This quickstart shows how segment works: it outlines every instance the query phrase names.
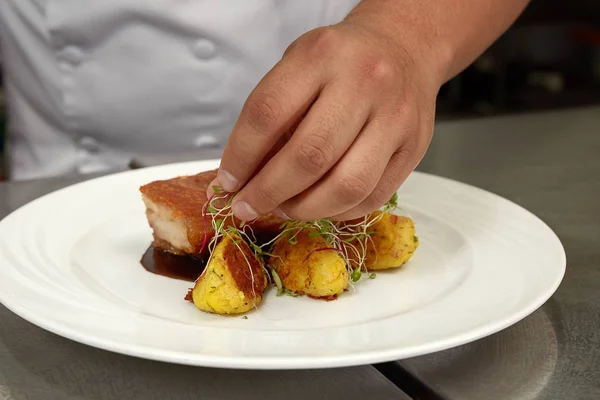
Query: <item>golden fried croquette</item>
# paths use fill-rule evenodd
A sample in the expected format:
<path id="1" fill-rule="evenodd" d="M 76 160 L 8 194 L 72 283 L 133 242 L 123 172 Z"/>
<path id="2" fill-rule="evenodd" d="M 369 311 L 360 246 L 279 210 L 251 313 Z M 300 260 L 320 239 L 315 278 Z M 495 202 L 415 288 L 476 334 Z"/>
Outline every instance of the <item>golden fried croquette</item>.
<path id="1" fill-rule="evenodd" d="M 296 294 L 305 295 L 315 298 L 334 299 L 348 287 L 348 280 L 349 276 L 345 261 L 336 250 L 332 249 L 325 239 L 319 235 L 312 234 L 307 230 L 300 230 L 291 241 L 292 232 L 284 234 L 275 242 L 271 253 L 270 264 L 280 278 L 284 288 Z"/>
<path id="2" fill-rule="evenodd" d="M 415 227 L 414 222 L 410 218 L 380 211 L 375 211 L 371 217 L 374 218 L 381 217 L 376 223 L 369 227 L 370 235 L 366 240 L 366 254 L 365 265 L 368 270 L 375 271 L 399 267 L 406 263 L 412 256 L 419 244 L 418 239 L 415 235 Z"/>
<path id="3" fill-rule="evenodd" d="M 267 275 L 262 263 L 250 249 L 246 242 L 235 236 L 224 236 L 214 249 L 212 256 L 204 272 L 196 282 L 191 294 L 191 299 L 196 307 L 207 312 L 219 314 L 238 314 L 247 312 L 262 302 L 263 293 L 267 285 Z"/>

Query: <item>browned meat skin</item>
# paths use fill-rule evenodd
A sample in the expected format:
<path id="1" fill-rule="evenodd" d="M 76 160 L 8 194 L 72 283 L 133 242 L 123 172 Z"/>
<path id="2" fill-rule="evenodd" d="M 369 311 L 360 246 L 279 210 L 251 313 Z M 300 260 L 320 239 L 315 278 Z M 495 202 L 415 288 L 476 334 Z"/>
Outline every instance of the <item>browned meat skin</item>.
<path id="1" fill-rule="evenodd" d="M 203 208 L 208 200 L 206 193 L 208 186 L 216 177 L 216 169 L 194 175 L 176 177 L 172 179 L 153 181 L 139 188 L 146 206 L 146 215 L 153 232 L 154 239 L 153 246 L 177 254 L 198 254 L 201 250 L 205 234 L 205 222 L 203 216 Z M 249 224 L 258 236 L 266 238 L 276 235 L 283 220 L 271 214 L 268 214 Z M 206 237 L 207 244 L 214 235 L 214 231 L 211 226 L 210 221 L 206 221 L 207 230 Z M 224 223 L 230 224 L 231 220 Z M 240 221 L 236 221 L 239 227 Z"/>

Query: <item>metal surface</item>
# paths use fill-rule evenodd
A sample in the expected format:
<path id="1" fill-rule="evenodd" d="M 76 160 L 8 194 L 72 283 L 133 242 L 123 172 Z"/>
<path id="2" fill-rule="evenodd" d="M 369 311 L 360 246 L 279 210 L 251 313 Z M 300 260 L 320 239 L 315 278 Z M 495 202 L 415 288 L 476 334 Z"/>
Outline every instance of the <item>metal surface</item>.
<path id="1" fill-rule="evenodd" d="M 568 261 L 566 278 L 554 297 L 542 308 L 521 322 L 495 335 L 468 345 L 436 354 L 403 361 L 398 363 L 443 398 L 464 400 L 525 399 L 600 399 L 600 107 L 554 113 L 439 123 L 431 148 L 418 169 L 473 184 L 504 196 L 534 212 L 555 230 L 565 245 Z M 318 371 L 259 372 L 218 370 L 184 367 L 141 360 L 97 350 L 48 333 L 18 318 L 0 306 L 0 400 L 53 399 L 188 399 L 269 398 L 302 399 L 407 398 L 371 367 Z M 0 185 L 0 216 L 42 194 L 74 182 L 74 180 L 58 179 Z"/>
<path id="2" fill-rule="evenodd" d="M 465 400 L 548 399 L 564 400 L 587 399 L 600 399 L 600 106 L 584 109 L 551 113 L 447 123 L 438 126 L 435 139 L 419 169 L 473 184 L 499 194 L 525 207 L 543 219 L 559 235 L 567 254 L 567 273 L 556 294 L 541 309 L 519 323 L 497 334 L 468 345 L 443 352 L 400 362 L 402 366 L 444 398 Z"/>
<path id="3" fill-rule="evenodd" d="M 287 399 L 390 399 L 409 400 L 408 396 L 373 368 L 369 366 L 337 369 L 294 371 L 243 371 L 188 367 L 144 360 L 103 351 L 71 341 L 45 331 L 16 316 L 0 305 L 0 400 L 167 400 L 204 399 L 208 400 L 239 399 Z M 0 218 L 21 205 L 49 192 L 76 182 L 80 179 L 54 179 L 26 182 L 0 184 Z"/>

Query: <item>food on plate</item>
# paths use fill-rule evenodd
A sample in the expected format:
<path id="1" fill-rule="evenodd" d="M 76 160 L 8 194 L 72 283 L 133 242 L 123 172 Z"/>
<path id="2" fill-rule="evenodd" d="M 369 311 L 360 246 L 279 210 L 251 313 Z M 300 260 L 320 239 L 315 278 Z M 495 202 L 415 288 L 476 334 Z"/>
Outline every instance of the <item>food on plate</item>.
<path id="1" fill-rule="evenodd" d="M 318 299 L 334 300 L 364 277 L 375 278 L 375 271 L 397 268 L 405 264 L 412 256 L 418 246 L 414 222 L 409 218 L 395 214 L 398 198 L 395 194 L 382 209 L 356 220 L 337 222 L 327 218 L 310 221 L 285 221 L 271 214 L 246 223 L 234 218 L 231 205 L 234 194 L 224 192 L 218 187 L 213 187 L 214 195 L 208 199 L 206 194 L 207 188 L 216 176 L 216 170 L 198 174 L 151 182 L 140 188 L 148 222 L 153 232 L 152 246 L 141 260 L 147 260 L 150 253 L 154 264 L 145 267 L 155 273 L 160 269 L 162 275 L 184 279 L 197 273 L 178 270 L 173 275 L 156 267 L 156 250 L 174 255 L 159 266 L 170 268 L 173 263 L 193 266 L 194 271 L 201 271 L 185 298 L 202 311 L 224 315 L 242 314 L 258 306 L 262 301 L 265 289 L 270 283 L 277 288 L 277 295 L 305 296 Z"/>
<path id="2" fill-rule="evenodd" d="M 315 230 L 302 230 L 298 229 L 281 236 L 275 241 L 269 257 L 269 265 L 273 270 L 272 274 L 277 274 L 282 284 L 282 289 L 294 294 L 302 295 L 329 300 L 334 299 L 348 287 L 349 281 L 349 273 L 345 261 L 336 248 L 331 248 L 327 240 Z"/>
<path id="3" fill-rule="evenodd" d="M 209 199 L 206 194 L 208 186 L 216 177 L 216 170 L 213 170 L 189 176 L 182 176 L 166 180 L 160 180 L 149 183 L 141 187 L 142 199 L 146 206 L 146 216 L 153 233 L 153 246 L 175 254 L 199 254 L 206 250 L 207 243 L 215 235 L 210 221 L 206 221 L 206 207 Z M 266 236 L 275 235 L 283 220 L 269 213 L 250 224 Z M 226 221 L 230 225 L 233 217 Z"/>
<path id="4" fill-rule="evenodd" d="M 226 235 L 216 246 L 204 271 L 195 283 L 191 293 L 191 300 L 197 308 L 207 312 L 221 314 L 240 314 L 246 312 L 259 305 L 268 282 L 263 263 L 252 251 L 246 242 L 238 236 Z"/>
<path id="5" fill-rule="evenodd" d="M 364 265 L 368 271 L 377 271 L 400 267 L 408 261 L 416 250 L 419 243 L 415 231 L 414 221 L 410 218 L 380 211 L 376 211 L 370 215 L 375 222 L 371 225 L 368 239 L 365 241 L 366 249 L 366 253 L 364 261 Z"/>

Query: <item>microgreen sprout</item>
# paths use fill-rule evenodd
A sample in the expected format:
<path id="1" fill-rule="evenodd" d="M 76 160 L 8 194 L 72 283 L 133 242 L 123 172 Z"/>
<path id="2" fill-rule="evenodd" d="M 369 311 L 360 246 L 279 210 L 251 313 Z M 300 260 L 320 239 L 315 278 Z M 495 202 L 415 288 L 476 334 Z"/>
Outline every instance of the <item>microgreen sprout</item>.
<path id="1" fill-rule="evenodd" d="M 398 206 L 397 202 L 398 200 L 398 194 L 396 193 L 394 193 L 392 197 L 390 199 L 384 206 L 383 211 L 386 212 L 393 212 Z"/>
<path id="2" fill-rule="evenodd" d="M 327 246 L 313 250 L 307 257 L 315 252 L 326 251 L 336 251 L 342 258 L 346 264 L 351 282 L 358 282 L 361 278 L 363 273 L 367 273 L 370 279 L 375 279 L 376 273 L 368 273 L 365 263 L 368 245 L 372 235 L 376 233 L 372 227 L 383 218 L 383 213 L 391 213 L 397 209 L 398 196 L 396 192 L 382 208 L 380 213 L 373 213 L 353 221 L 335 222 L 328 218 L 306 221 L 289 220 L 281 224 L 279 228 L 279 234 L 267 242 L 259 244 L 251 225 L 244 222 L 237 221 L 233 216 L 232 205 L 233 193 L 226 193 L 218 186 L 213 186 L 213 194 L 203 208 L 202 213 L 204 221 L 204 236 L 201 251 L 205 248 L 209 235 L 213 235 L 208 244 L 209 256 L 209 263 L 215 248 L 220 239 L 224 237 L 230 238 L 235 246 L 242 252 L 250 270 L 254 289 L 254 277 L 250 263 L 240 246 L 243 240 L 258 258 L 265 262 L 274 255 L 269 252 L 276 241 L 285 235 L 291 245 L 297 244 L 298 234 L 303 231 L 309 231 L 308 236 L 312 238 L 321 237 L 326 241 Z M 299 295 L 286 289 L 274 265 L 268 265 L 265 269 L 270 282 L 276 286 L 278 295 L 286 294 L 295 297 Z M 207 229 L 209 222 L 214 234 Z M 419 241 L 415 235 L 414 240 Z"/>
<path id="3" fill-rule="evenodd" d="M 278 274 L 275 269 L 272 269 L 271 273 L 275 284 L 277 289 L 277 295 L 281 295 L 283 291 L 283 287 L 282 282 Z"/>

